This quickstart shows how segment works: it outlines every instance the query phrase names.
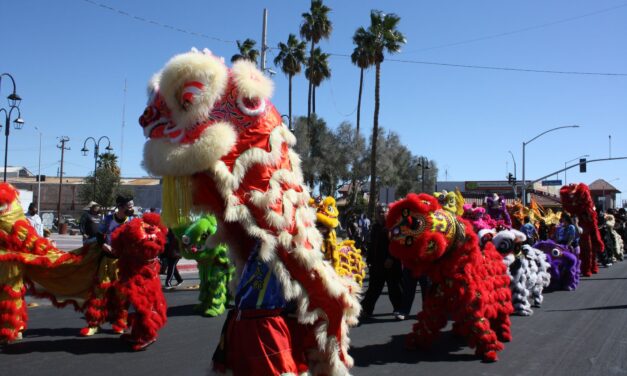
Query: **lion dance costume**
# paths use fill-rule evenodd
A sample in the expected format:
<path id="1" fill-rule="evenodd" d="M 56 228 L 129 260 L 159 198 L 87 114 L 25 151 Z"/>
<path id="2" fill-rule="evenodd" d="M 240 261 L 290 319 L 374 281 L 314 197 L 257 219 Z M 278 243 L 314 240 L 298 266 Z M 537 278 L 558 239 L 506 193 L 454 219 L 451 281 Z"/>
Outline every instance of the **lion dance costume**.
<path id="1" fill-rule="evenodd" d="M 407 338 L 408 346 L 429 347 L 450 317 L 454 322 L 454 331 L 466 339 L 469 345 L 476 349 L 476 354 L 486 361 L 497 361 L 497 351 L 504 349 L 501 341 L 511 341 L 509 316 L 513 311 L 509 286 L 510 282 L 502 258 L 491 243 L 486 243 L 485 248 L 481 249 L 476 235 L 468 222 L 442 209 L 434 197 L 424 194 L 409 194 L 406 198 L 392 204 L 387 219 L 387 227 L 391 229 L 390 252 L 416 275 L 426 274 L 434 284 L 425 297 L 423 309 L 418 315 L 418 321 Z"/>
<path id="2" fill-rule="evenodd" d="M 158 257 L 164 250 L 166 240 L 167 228 L 161 224 L 160 215 L 153 213 L 145 213 L 142 218 L 137 218 L 117 228 L 112 234 L 112 245 L 115 253 L 119 258 L 119 275 L 118 288 L 123 299 L 125 309 L 131 304 L 134 308 L 134 312 L 129 315 L 130 333 L 123 334 L 121 338 L 129 342 L 133 350 L 137 351 L 142 350 L 157 340 L 157 333 L 166 323 L 167 304 L 163 295 L 159 274 L 160 265 Z"/>
<path id="3" fill-rule="evenodd" d="M 365 264 L 362 258 L 361 251 L 355 247 L 355 242 L 352 240 L 344 240 L 338 244 L 335 229 L 339 224 L 338 217 L 339 213 L 337 208 L 335 199 L 332 197 L 326 197 L 318 202 L 313 200 L 312 205 L 316 210 L 316 217 L 318 226 L 323 236 L 323 249 L 324 257 L 333 267 L 340 276 L 352 278 L 362 287 L 365 276 Z"/>
<path id="4" fill-rule="evenodd" d="M 217 219 L 212 215 L 203 215 L 185 228 L 180 238 L 183 245 L 183 257 L 197 261 L 200 281 L 199 294 L 199 304 L 195 306 L 194 310 L 208 317 L 214 317 L 223 314 L 229 301 L 228 286 L 234 273 L 234 269 L 227 255 L 227 247 L 223 244 L 219 244 L 214 247 L 207 244 L 210 239 L 217 231 Z"/>
<path id="5" fill-rule="evenodd" d="M 563 186 L 560 190 L 561 199 L 564 210 L 572 215 L 576 215 L 579 221 L 578 224 L 583 230 L 579 240 L 581 265 L 581 272 L 583 276 L 588 277 L 597 273 L 599 269 L 597 264 L 596 255 L 604 252 L 604 245 L 598 228 L 597 215 L 594 209 L 594 203 L 591 197 L 588 186 L 582 183 Z"/>
<path id="6" fill-rule="evenodd" d="M 315 213 L 309 206 L 309 194 L 304 187 L 299 158 L 291 149 L 296 137 L 282 124 L 280 114 L 269 100 L 272 93 L 272 82 L 249 61 L 236 61 L 231 68 L 207 50 L 201 51 L 193 50 L 172 58 L 151 81 L 149 102 L 140 122 L 148 140 L 144 148 L 144 167 L 152 174 L 164 178 L 164 219 L 169 226 L 177 225 L 180 218 L 194 209 L 215 214 L 219 222 L 217 238 L 225 241 L 238 269 L 261 262 L 260 273 L 267 268 L 276 278 L 282 298 L 295 304 L 298 323 L 313 341 L 306 341 L 306 348 L 293 350 L 299 354 L 306 352 L 310 373 L 338 375 L 347 374 L 353 362 L 348 353 L 348 326 L 357 324 L 360 307 L 357 297 L 359 286 L 348 278 L 340 278 L 322 256 L 320 232 L 315 228 Z M 254 355 L 266 353 L 260 343 L 255 349 L 226 349 L 227 354 L 238 354 L 226 360 L 227 370 L 253 360 Z M 241 321 L 262 319 L 265 314 L 267 320 L 282 321 L 273 311 L 250 310 L 236 312 Z M 297 370 L 267 360 L 267 366 L 278 373 L 302 372 L 302 363 Z M 276 332 L 277 336 L 289 344 L 289 334 Z M 251 288 L 269 286 L 252 284 Z"/>

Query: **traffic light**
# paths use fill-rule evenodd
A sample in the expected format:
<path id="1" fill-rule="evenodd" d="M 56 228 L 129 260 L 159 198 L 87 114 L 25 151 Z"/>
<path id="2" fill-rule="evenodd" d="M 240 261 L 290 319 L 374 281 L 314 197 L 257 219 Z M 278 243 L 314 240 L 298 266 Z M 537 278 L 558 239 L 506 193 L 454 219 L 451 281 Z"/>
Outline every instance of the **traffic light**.
<path id="1" fill-rule="evenodd" d="M 586 171 L 587 166 L 586 165 L 586 158 L 581 158 L 579 161 L 579 167 L 580 173 L 585 173 Z"/>
<path id="2" fill-rule="evenodd" d="M 515 182 L 515 178 L 512 173 L 509 173 L 508 176 L 508 183 L 510 184 L 514 184 Z"/>

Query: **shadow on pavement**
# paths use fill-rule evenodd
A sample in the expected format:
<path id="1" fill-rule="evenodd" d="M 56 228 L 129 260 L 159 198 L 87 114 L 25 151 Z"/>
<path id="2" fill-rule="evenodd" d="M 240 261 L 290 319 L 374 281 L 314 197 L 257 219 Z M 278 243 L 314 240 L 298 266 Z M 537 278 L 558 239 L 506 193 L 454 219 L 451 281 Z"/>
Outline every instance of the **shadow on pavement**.
<path id="1" fill-rule="evenodd" d="M 584 311 L 605 310 L 627 309 L 627 305 L 611 305 L 613 306 L 608 306 L 592 307 L 575 309 L 553 310 L 546 310 L 546 312 L 563 312 L 580 311 Z"/>
<path id="2" fill-rule="evenodd" d="M 42 337 L 78 337 L 80 328 L 36 328 L 34 329 L 27 329 L 24 333 L 25 338 Z"/>
<path id="3" fill-rule="evenodd" d="M 169 306 L 167 310 L 167 316 L 169 317 L 186 316 L 199 316 L 198 312 L 194 312 L 194 308 L 195 304 L 186 304 L 188 305 L 173 306 Z"/>
<path id="4" fill-rule="evenodd" d="M 37 352 L 45 353 L 54 352 L 64 352 L 77 355 L 92 354 L 107 354 L 132 352 L 128 344 L 117 338 L 74 338 L 72 339 L 32 341 L 27 341 L 15 343 L 9 345 L 5 345 L 2 352 L 6 354 L 25 354 Z"/>
<path id="5" fill-rule="evenodd" d="M 355 347 L 351 348 L 350 353 L 354 359 L 356 367 L 366 367 L 370 365 L 382 365 L 395 363 L 412 364 L 417 364 L 421 362 L 439 362 L 462 361 L 481 361 L 478 357 L 472 354 L 465 353 L 461 354 L 453 354 L 466 347 L 464 340 L 456 337 L 450 331 L 442 333 L 440 337 L 428 351 L 420 350 L 409 350 L 405 348 L 405 335 L 396 335 L 391 337 L 391 341 L 387 343 L 368 345 L 361 347 Z"/>

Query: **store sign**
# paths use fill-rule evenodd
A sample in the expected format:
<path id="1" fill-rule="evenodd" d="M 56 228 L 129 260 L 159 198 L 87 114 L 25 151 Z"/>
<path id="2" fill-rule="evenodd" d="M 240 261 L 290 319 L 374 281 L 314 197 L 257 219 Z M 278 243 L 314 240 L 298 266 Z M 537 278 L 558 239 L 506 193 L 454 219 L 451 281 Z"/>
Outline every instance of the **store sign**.
<path id="1" fill-rule="evenodd" d="M 541 182 L 542 186 L 561 186 L 562 184 L 562 180 L 544 180 Z"/>
<path id="2" fill-rule="evenodd" d="M 465 181 L 465 191 L 481 191 L 502 190 L 512 190 L 512 186 L 506 181 Z"/>

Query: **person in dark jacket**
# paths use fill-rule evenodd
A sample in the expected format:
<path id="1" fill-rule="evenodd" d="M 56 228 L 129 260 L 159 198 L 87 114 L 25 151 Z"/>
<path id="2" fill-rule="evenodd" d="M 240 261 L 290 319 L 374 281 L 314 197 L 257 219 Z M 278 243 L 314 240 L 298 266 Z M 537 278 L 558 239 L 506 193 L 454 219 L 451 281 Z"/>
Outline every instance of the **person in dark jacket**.
<path id="1" fill-rule="evenodd" d="M 183 279 L 178 271 L 177 264 L 181 257 L 179 243 L 173 231 L 169 230 L 167 236 L 166 245 L 163 254 L 162 262 L 165 261 L 166 268 L 165 289 L 172 289 L 182 283 Z M 174 276 L 176 282 L 174 285 L 171 283 Z"/>
<path id="2" fill-rule="evenodd" d="M 369 270 L 369 282 L 368 289 L 362 302 L 362 318 L 366 318 L 372 315 L 374 310 L 375 304 L 382 292 L 384 285 L 387 284 L 389 296 L 395 314 L 398 314 L 402 306 L 402 272 L 400 260 L 395 259 L 389 252 L 389 248 L 388 231 L 385 226 L 385 218 L 387 214 L 387 206 L 378 206 L 376 220 L 371 230 L 371 244 L 367 259 Z"/>

